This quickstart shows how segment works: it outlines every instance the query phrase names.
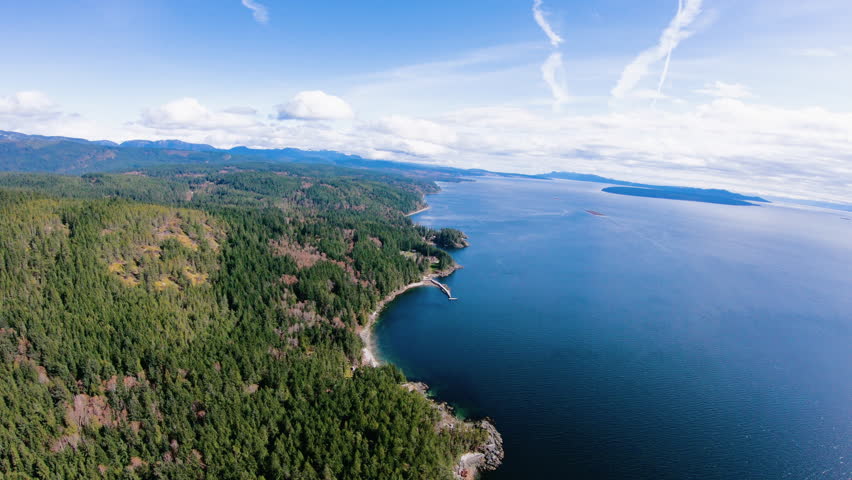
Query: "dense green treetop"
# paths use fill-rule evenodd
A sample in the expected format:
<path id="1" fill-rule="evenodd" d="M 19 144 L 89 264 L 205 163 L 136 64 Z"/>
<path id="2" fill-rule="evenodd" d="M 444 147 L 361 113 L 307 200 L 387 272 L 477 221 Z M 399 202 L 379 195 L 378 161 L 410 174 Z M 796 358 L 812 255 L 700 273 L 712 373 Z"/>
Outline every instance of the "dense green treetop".
<path id="1" fill-rule="evenodd" d="M 469 246 L 466 235 L 462 231 L 451 228 L 443 228 L 434 233 L 432 237 L 433 240 L 436 245 L 442 248 L 457 249 Z"/>
<path id="2" fill-rule="evenodd" d="M 0 474 L 13 478 L 158 478 L 427 479 L 448 478 L 455 458 L 480 440 L 483 432 L 474 429 L 436 430 L 438 412 L 420 395 L 399 387 L 405 378 L 394 367 L 358 368 L 361 343 L 355 332 L 384 295 L 430 271 L 452 266 L 450 255 L 430 243 L 429 230 L 414 225 L 404 214 L 422 206 L 422 193 L 434 191 L 435 185 L 402 177 L 321 166 L 292 165 L 285 168 L 166 167 L 125 174 L 89 174 L 79 177 L 38 174 L 0 174 Z"/>

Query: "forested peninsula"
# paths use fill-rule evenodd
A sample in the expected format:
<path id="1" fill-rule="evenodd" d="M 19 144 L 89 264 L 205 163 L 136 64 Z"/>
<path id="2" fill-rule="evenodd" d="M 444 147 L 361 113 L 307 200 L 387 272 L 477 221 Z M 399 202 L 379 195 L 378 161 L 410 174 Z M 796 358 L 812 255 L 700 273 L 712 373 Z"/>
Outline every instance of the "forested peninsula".
<path id="1" fill-rule="evenodd" d="M 464 246 L 461 231 L 436 232 L 413 223 L 405 214 L 425 207 L 422 195 L 438 191 L 430 180 L 330 166 L 295 164 L 156 166 L 122 173 L 67 176 L 48 174 L 0 174 L 0 473 L 7 478 L 115 478 L 448 479 L 459 473 L 459 459 L 483 448 L 496 434 L 490 424 L 446 421 L 447 412 L 410 386 L 393 365 L 360 368 L 362 343 L 357 333 L 388 294 L 433 272 L 453 269 L 453 258 L 438 246 Z"/>

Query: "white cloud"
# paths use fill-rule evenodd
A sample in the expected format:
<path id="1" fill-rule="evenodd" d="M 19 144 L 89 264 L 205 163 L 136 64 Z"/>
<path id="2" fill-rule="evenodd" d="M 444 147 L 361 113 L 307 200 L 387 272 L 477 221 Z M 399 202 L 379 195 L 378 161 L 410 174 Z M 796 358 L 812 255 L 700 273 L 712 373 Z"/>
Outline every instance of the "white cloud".
<path id="1" fill-rule="evenodd" d="M 657 90 L 649 89 L 637 89 L 632 92 L 631 96 L 638 99 L 647 100 L 653 100 L 653 101 L 671 98 Z"/>
<path id="2" fill-rule="evenodd" d="M 840 56 L 840 54 L 838 51 L 826 48 L 806 48 L 802 49 L 795 49 L 791 51 L 792 54 L 797 56 L 830 58 Z"/>
<path id="3" fill-rule="evenodd" d="M 513 110 L 476 109 L 455 113 L 444 120 L 458 131 L 459 143 L 449 146 L 458 156 L 441 159 L 486 165 L 492 169 L 517 171 L 524 165 L 528 173 L 556 170 L 569 170 L 600 174 L 625 179 L 660 183 L 729 188 L 738 191 L 784 196 L 794 195 L 838 201 L 852 202 L 852 113 L 834 113 L 818 108 L 786 109 L 723 98 L 677 113 L 642 110 L 594 115 L 558 116 L 536 114 L 521 109 Z"/>
<path id="4" fill-rule="evenodd" d="M 746 193 L 797 197 L 852 203 L 852 113 L 833 112 L 820 108 L 782 108 L 750 102 L 743 95 L 749 91 L 741 85 L 715 82 L 702 89 L 716 97 L 692 108 L 684 106 L 677 111 L 652 111 L 645 108 L 596 114 L 555 114 L 544 109 L 508 106 L 469 108 L 424 118 L 390 115 L 374 120 L 335 123 L 297 120 L 282 122 L 270 119 L 267 113 L 244 107 L 219 111 L 189 97 L 144 110 L 138 120 L 109 135 L 103 128 L 77 116 L 62 114 L 50 121 L 39 115 L 15 118 L 35 118 L 18 132 L 103 138 L 119 141 L 133 138 L 176 139 L 225 147 L 240 145 L 264 148 L 330 149 L 380 159 L 390 159 L 528 173 L 567 170 L 653 183 L 725 188 Z M 0 129 L 10 129 L 9 113 L 56 112 L 56 106 L 43 95 L 18 94 L 0 99 Z M 647 88 L 649 96 L 657 93 Z"/>
<path id="5" fill-rule="evenodd" d="M 569 98 L 565 84 L 565 72 L 562 54 L 554 50 L 540 67 L 542 78 L 551 91 L 553 99 L 553 110 L 558 111 L 563 103 L 567 102 Z M 563 41 L 562 37 L 556 33 L 547 20 L 545 14 L 542 10 L 542 0 L 534 0 L 532 10 L 534 19 L 545 34 L 549 39 L 553 48 L 556 49 Z"/>
<path id="6" fill-rule="evenodd" d="M 752 94 L 749 88 L 741 84 L 731 84 L 720 81 L 706 84 L 704 88 L 695 91 L 702 94 L 720 98 L 728 98 L 739 99 L 751 97 Z"/>
<path id="7" fill-rule="evenodd" d="M 234 106 L 226 108 L 223 112 L 236 114 L 241 115 L 254 115 L 258 113 L 258 112 L 255 108 L 247 106 Z"/>
<path id="8" fill-rule="evenodd" d="M 354 113 L 352 109 L 347 102 L 340 98 L 332 95 L 327 94 L 322 91 L 317 90 L 313 91 L 304 91 L 299 93 L 285 104 L 278 106 L 278 119 L 285 119 L 316 120 L 334 120 L 345 119 L 353 117 Z"/>
<path id="9" fill-rule="evenodd" d="M 377 158 L 389 158 L 410 156 L 418 157 L 421 162 L 431 156 L 443 155 L 451 151 L 450 145 L 456 144 L 458 137 L 454 130 L 444 125 L 428 120 L 398 115 L 394 115 L 381 118 L 375 122 L 368 122 L 360 125 L 357 134 L 361 139 L 356 141 L 360 142 L 379 153 Z"/>
<path id="10" fill-rule="evenodd" d="M 159 129 L 196 129 L 205 130 L 252 127 L 258 122 L 253 116 L 229 111 L 215 112 L 204 106 L 195 98 L 182 98 L 158 107 L 147 109 L 142 113 L 140 124 L 147 127 Z"/>
<path id="11" fill-rule="evenodd" d="M 153 109 L 165 115 L 156 125 L 140 122 L 132 136 L 146 138 L 174 138 L 226 147 L 240 144 L 266 148 L 294 147 L 312 149 L 331 149 L 372 158 L 446 164 L 461 167 L 532 173 L 560 170 L 594 173 L 617 178 L 654 183 L 726 188 L 746 193 L 799 197 L 852 203 L 852 113 L 837 113 L 818 108 L 781 108 L 730 98 L 745 91 L 741 86 L 715 83 L 707 87 L 725 95 L 681 112 L 645 110 L 584 115 L 558 115 L 545 111 L 519 107 L 470 108 L 426 118 L 392 115 L 376 120 L 337 124 L 307 121 L 265 122 L 260 112 L 235 126 L 211 127 L 210 121 L 228 118 L 192 102 L 173 102 L 170 108 Z"/>
<path id="12" fill-rule="evenodd" d="M 454 130 L 445 126 L 432 121 L 399 115 L 392 115 L 381 119 L 373 124 L 376 131 L 390 134 L 404 138 L 443 144 L 449 144 L 454 143 L 457 139 L 457 135 Z"/>
<path id="13" fill-rule="evenodd" d="M 702 0 L 686 0 L 685 4 L 678 12 L 662 34 L 657 45 L 642 52 L 629 64 L 624 69 L 620 78 L 611 93 L 614 98 L 622 98 L 628 95 L 647 74 L 651 65 L 668 57 L 681 41 L 691 36 L 692 32 L 685 29 L 692 24 L 701 12 Z M 662 77 L 661 84 L 666 79 Z"/>
<path id="14" fill-rule="evenodd" d="M 8 130 L 31 134 L 36 134 L 52 136 L 64 136 L 97 139 L 103 138 L 110 131 L 102 126 L 90 121 L 75 113 L 66 112 L 45 93 L 38 91 L 22 91 L 8 96 L 0 96 L 0 130 Z"/>
<path id="15" fill-rule="evenodd" d="M 532 9 L 534 18 L 536 22 L 549 39 L 553 47 L 558 47 L 564 40 L 555 32 L 547 20 L 544 13 L 541 8 L 542 4 L 542 0 L 534 0 L 533 8 Z"/>
<path id="16" fill-rule="evenodd" d="M 6 96 L 0 96 L 0 130 L 6 130 L 37 134 L 67 136 L 88 136 L 100 138 L 104 132 L 91 122 L 87 121 L 77 114 L 65 112 L 45 93 L 38 91 L 22 91 Z"/>
<path id="17" fill-rule="evenodd" d="M 242 5 L 251 10 L 254 18 L 258 23 L 265 24 L 269 21 L 268 9 L 262 4 L 253 0 L 242 0 Z"/>
<path id="18" fill-rule="evenodd" d="M 27 118 L 39 118 L 54 117 L 62 114 L 54 103 L 45 93 L 37 91 L 21 91 L 9 96 L 4 97 L 0 97 L 0 116 Z"/>
<path id="19" fill-rule="evenodd" d="M 664 67 L 659 79 L 658 86 L 656 91 L 657 95 L 653 99 L 653 105 L 656 105 L 657 100 L 659 99 L 662 94 L 662 90 L 666 80 L 668 73 L 670 65 L 671 58 L 674 47 L 673 45 L 670 45 L 667 51 L 665 58 Z M 680 16 L 683 10 L 683 0 L 678 0 L 678 9 L 676 14 L 676 18 Z"/>
<path id="20" fill-rule="evenodd" d="M 551 91 L 554 101 L 554 109 L 558 110 L 561 105 L 568 101 L 569 97 L 565 83 L 565 77 L 564 66 L 562 58 L 562 54 L 558 52 L 553 52 L 541 66 L 542 77 L 549 87 Z"/>

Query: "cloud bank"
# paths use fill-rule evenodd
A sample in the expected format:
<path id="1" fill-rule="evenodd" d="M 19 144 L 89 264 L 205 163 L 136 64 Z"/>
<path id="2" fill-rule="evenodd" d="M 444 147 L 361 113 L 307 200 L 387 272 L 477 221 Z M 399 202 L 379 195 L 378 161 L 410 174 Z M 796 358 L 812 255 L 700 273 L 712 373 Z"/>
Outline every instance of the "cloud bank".
<path id="1" fill-rule="evenodd" d="M 137 138 L 176 139 L 225 147 L 240 145 L 263 148 L 331 149 L 367 157 L 537 174 L 554 170 L 585 172 L 642 182 L 725 188 L 741 192 L 849 203 L 852 189 L 852 113 L 833 112 L 818 107 L 782 108 L 753 102 L 746 86 L 716 81 L 697 91 L 713 98 L 675 112 L 644 109 L 594 114 L 556 115 L 533 108 L 513 107 L 481 107 L 458 110 L 425 118 L 397 115 L 330 123 L 315 118 L 341 118 L 341 112 L 352 112 L 344 102 L 331 111 L 320 112 L 299 101 L 291 105 L 304 119 L 269 114 L 273 107 L 213 109 L 194 98 L 182 98 L 143 110 L 138 118 L 113 133 L 76 115 L 64 113 L 46 95 L 27 91 L 0 98 L 0 128 L 28 133 L 103 138 L 119 141 Z M 293 99 L 312 98 L 301 94 Z"/>
<path id="2" fill-rule="evenodd" d="M 354 120 L 340 124 L 296 119 L 286 115 L 283 121 L 262 113 L 239 115 L 206 107 L 194 99 L 181 99 L 144 111 L 124 138 L 173 138 L 225 147 L 244 145 L 263 148 L 331 149 L 377 159 L 389 159 L 527 173 L 540 173 L 555 170 L 584 172 L 643 182 L 726 188 L 739 192 L 814 199 L 849 203 L 852 189 L 852 113 L 838 113 L 819 108 L 780 108 L 747 101 L 747 87 L 716 81 L 702 89 L 715 98 L 679 112 L 640 110 L 584 115 L 559 115 L 521 107 L 484 107 L 459 110 L 427 118 L 391 115 L 372 120 Z"/>

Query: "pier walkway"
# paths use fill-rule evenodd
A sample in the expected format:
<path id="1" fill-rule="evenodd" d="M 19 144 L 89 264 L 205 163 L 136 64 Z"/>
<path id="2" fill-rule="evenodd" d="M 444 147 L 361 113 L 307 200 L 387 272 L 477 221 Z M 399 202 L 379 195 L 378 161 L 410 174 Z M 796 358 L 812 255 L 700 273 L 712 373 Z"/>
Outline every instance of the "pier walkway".
<path id="1" fill-rule="evenodd" d="M 453 297 L 449 288 L 449 287 L 434 279 L 430 279 L 431 283 L 432 283 L 443 291 L 447 296 L 449 300 L 457 300 L 457 298 Z"/>

